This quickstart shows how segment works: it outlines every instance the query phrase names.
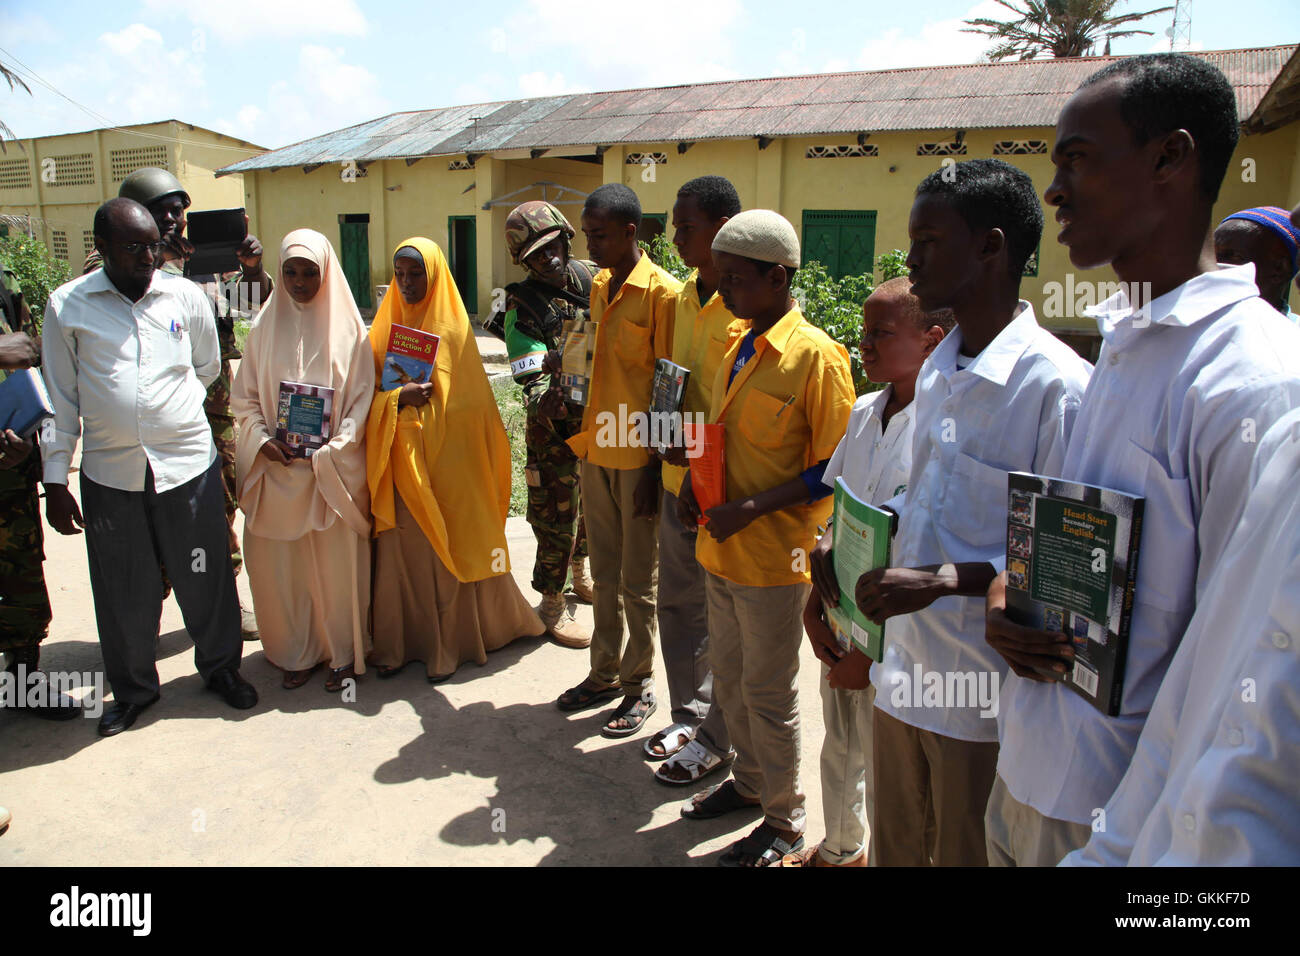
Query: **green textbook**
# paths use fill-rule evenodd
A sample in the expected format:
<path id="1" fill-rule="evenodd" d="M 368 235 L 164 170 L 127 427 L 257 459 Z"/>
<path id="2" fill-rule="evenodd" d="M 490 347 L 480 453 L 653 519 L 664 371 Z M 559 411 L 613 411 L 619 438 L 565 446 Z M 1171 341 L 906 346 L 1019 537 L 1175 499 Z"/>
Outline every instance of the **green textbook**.
<path id="1" fill-rule="evenodd" d="M 850 646 L 856 647 L 875 662 L 881 659 L 884 639 L 884 627 L 870 621 L 859 611 L 854 600 L 855 586 L 863 573 L 888 566 L 893 515 L 858 498 L 849 489 L 841 476 L 835 480 L 833 511 L 833 538 L 832 561 L 840 592 L 840 604 L 836 607 L 827 607 L 827 619 L 843 651 L 847 652 Z"/>
<path id="2" fill-rule="evenodd" d="M 1075 651 L 1073 667 L 1060 681 L 1108 716 L 1119 715 L 1145 499 L 1107 488 L 1014 471 L 1008 477 L 1007 574 L 1007 615 L 1017 623 L 1069 635 Z"/>

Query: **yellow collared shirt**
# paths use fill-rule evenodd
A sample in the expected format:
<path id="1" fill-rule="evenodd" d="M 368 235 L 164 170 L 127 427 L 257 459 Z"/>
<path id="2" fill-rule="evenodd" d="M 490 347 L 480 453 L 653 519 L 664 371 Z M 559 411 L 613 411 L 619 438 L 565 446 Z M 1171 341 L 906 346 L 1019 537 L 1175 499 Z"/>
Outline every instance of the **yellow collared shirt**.
<path id="1" fill-rule="evenodd" d="M 736 319 L 727 309 L 716 290 L 706 303 L 701 304 L 698 289 L 698 271 L 692 273 L 676 297 L 671 360 L 691 370 L 682 409 L 685 421 L 695 421 L 697 415 L 710 422 L 714 384 L 717 370 L 730 344 L 748 330 L 749 321 Z M 663 469 L 663 484 L 668 491 L 678 495 L 687 468 L 664 464 Z"/>
<path id="2" fill-rule="evenodd" d="M 591 318 L 598 323 L 588 403 L 584 412 L 581 431 L 567 441 L 577 456 L 599 466 L 625 470 L 643 467 L 651 462 L 647 447 L 631 425 L 634 414 L 644 418 L 649 411 L 656 359 L 671 354 L 675 300 L 683 284 L 643 254 L 611 302 L 607 297 L 611 271 L 603 270 L 594 278 L 591 291 Z"/>
<path id="3" fill-rule="evenodd" d="M 808 323 L 796 306 L 755 342 L 755 353 L 728 386 L 727 381 L 742 340 L 739 336 L 728 349 L 716 373 L 710 420 L 725 423 L 725 459 L 728 501 L 736 501 L 788 482 L 816 463 L 830 458 L 846 430 L 855 398 L 847 350 L 821 330 Z M 815 543 L 817 527 L 829 516 L 833 501 L 828 497 L 811 504 L 802 503 L 761 517 L 723 542 L 717 542 L 702 528 L 697 540 L 697 560 L 709 571 L 741 585 L 776 586 L 810 581 L 807 556 Z"/>

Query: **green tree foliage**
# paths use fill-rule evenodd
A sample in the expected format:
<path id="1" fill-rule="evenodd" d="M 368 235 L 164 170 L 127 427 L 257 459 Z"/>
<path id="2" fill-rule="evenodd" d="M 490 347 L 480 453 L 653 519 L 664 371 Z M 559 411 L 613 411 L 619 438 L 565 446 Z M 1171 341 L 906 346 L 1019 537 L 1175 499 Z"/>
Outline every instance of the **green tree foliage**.
<path id="1" fill-rule="evenodd" d="M 858 345 L 861 335 L 863 303 L 876 286 L 872 275 L 850 275 L 837 280 L 831 277 L 821 263 L 814 260 L 805 264 L 797 271 L 794 282 L 794 294 L 805 317 L 846 348 L 850 356 L 855 392 L 859 395 L 882 387 L 868 380 L 862 368 Z M 876 257 L 876 268 L 883 282 L 907 273 L 906 253 L 901 250 L 893 250 Z"/>
<path id="2" fill-rule="evenodd" d="M 44 243 L 38 239 L 23 234 L 0 237 L 0 256 L 16 275 L 34 319 L 38 327 L 42 324 L 46 303 L 51 292 L 74 276 L 68 263 L 51 255 Z"/>
<path id="3" fill-rule="evenodd" d="M 675 247 L 665 234 L 662 233 L 654 236 L 650 242 L 639 241 L 640 246 L 644 252 L 650 255 L 652 261 L 681 281 L 685 281 L 692 271 L 682 260 Z"/>
<path id="4" fill-rule="evenodd" d="M 1015 15 L 1014 19 L 1003 21 L 986 18 L 966 20 L 967 27 L 962 31 L 985 35 L 996 42 L 985 54 L 991 62 L 1011 58 L 1029 60 L 1044 56 L 1057 57 L 1077 57 L 1094 55 L 1098 44 L 1104 42 L 1107 55 L 1111 39 L 1137 35 L 1153 35 L 1153 31 L 1121 27 L 1153 15 L 1174 10 L 1170 5 L 1139 13 L 1113 14 L 1114 10 L 1123 0 L 996 0 Z"/>

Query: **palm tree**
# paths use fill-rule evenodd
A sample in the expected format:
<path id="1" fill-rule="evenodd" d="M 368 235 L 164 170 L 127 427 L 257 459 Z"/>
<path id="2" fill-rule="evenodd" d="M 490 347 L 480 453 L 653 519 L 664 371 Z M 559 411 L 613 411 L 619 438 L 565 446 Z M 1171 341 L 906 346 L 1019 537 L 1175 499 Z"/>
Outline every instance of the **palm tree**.
<path id="1" fill-rule="evenodd" d="M 12 92 L 16 83 L 31 95 L 31 90 L 20 76 L 0 61 L 0 74 L 8 83 L 10 89 Z M 17 139 L 10 128 L 0 119 L 0 151 L 4 151 L 4 139 Z"/>
<path id="2" fill-rule="evenodd" d="M 979 18 L 965 21 L 967 27 L 962 31 L 983 34 L 999 42 L 985 54 L 991 62 L 1014 57 L 1025 61 L 1045 54 L 1054 57 L 1075 57 L 1092 55 L 1098 43 L 1104 39 L 1107 54 L 1111 39 L 1135 35 L 1154 35 L 1148 30 L 1118 28 L 1153 15 L 1173 10 L 1171 5 L 1143 12 L 1112 15 L 1112 11 L 1122 0 L 1021 0 L 1021 6 L 1004 0 L 996 1 L 1016 15 L 1016 19 L 1007 21 Z"/>

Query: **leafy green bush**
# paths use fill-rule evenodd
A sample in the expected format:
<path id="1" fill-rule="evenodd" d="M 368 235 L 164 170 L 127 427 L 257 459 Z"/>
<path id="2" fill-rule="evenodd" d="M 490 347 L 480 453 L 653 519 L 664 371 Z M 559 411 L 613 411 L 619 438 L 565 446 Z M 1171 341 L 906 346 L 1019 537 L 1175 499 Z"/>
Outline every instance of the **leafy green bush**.
<path id="1" fill-rule="evenodd" d="M 675 247 L 665 234 L 662 233 L 654 236 L 650 242 L 639 241 L 640 246 L 644 252 L 650 255 L 652 261 L 681 281 L 686 281 L 692 270 L 682 260 Z"/>
<path id="2" fill-rule="evenodd" d="M 525 442 L 526 414 L 522 399 L 522 388 L 512 380 L 503 380 L 492 383 L 492 388 L 510 444 L 512 473 L 509 516 L 525 515 L 527 504 L 527 487 L 525 469 L 527 452 Z"/>
<path id="3" fill-rule="evenodd" d="M 22 234 L 0 237 L 0 256 L 17 277 L 37 327 L 43 323 L 44 311 L 50 293 L 59 286 L 73 278 L 72 270 L 68 263 L 51 255 L 47 247 L 41 240 Z"/>
<path id="4" fill-rule="evenodd" d="M 802 311 L 811 323 L 822 329 L 835 340 L 845 346 L 850 355 L 855 392 L 859 395 L 882 387 L 869 381 L 862 368 L 858 345 L 861 336 L 862 306 L 875 287 L 873 275 L 850 275 L 837 280 L 831 277 L 823 265 L 815 260 L 804 264 L 795 274 L 794 295 Z M 899 249 L 877 256 L 876 265 L 884 281 L 907 273 L 906 253 Z"/>

